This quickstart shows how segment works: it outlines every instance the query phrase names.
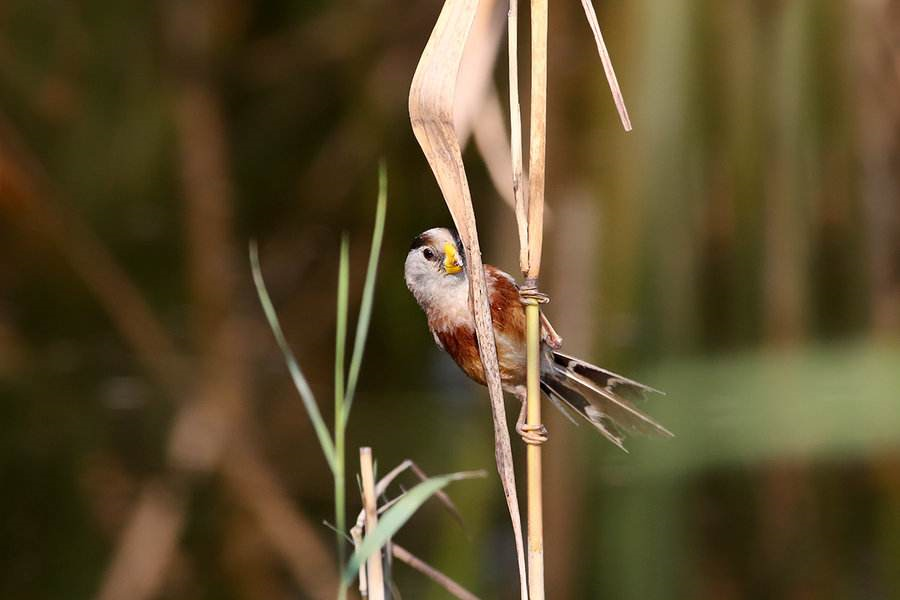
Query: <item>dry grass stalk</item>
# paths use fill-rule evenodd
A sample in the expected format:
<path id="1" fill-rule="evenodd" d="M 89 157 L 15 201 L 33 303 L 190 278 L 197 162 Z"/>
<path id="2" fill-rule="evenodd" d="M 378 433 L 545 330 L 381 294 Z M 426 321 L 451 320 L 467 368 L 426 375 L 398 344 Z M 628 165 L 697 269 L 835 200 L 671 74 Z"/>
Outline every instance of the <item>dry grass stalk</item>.
<path id="1" fill-rule="evenodd" d="M 625 131 L 631 131 L 632 127 L 628 113 L 606 45 L 601 32 L 595 10 L 590 0 L 582 0 L 582 4 L 591 29 L 594 36 L 598 51 L 613 97 L 621 121 Z"/>
<path id="2" fill-rule="evenodd" d="M 531 99 L 529 169 L 528 222 L 528 238 L 527 242 L 528 255 L 527 268 L 523 270 L 527 278 L 536 280 L 539 276 L 542 250 L 543 214 L 545 182 L 546 144 L 547 50 L 547 27 L 548 11 L 547 0 L 532 0 L 531 9 Z"/>
<path id="3" fill-rule="evenodd" d="M 375 491 L 374 471 L 371 448 L 363 446 L 360 450 L 360 471 L 362 483 L 362 489 L 364 508 L 366 514 L 365 521 L 365 529 L 368 534 L 375 531 L 378 521 L 377 497 Z M 384 600 L 384 577 L 381 552 L 380 550 L 373 553 L 366 562 L 366 577 L 369 596 L 372 600 Z"/>
<path id="4" fill-rule="evenodd" d="M 474 212 L 453 119 L 456 82 L 466 41 L 477 9 L 477 3 L 470 0 L 447 0 L 420 59 L 410 91 L 409 110 L 413 130 L 433 171 L 463 243 L 469 264 L 470 300 L 475 317 L 476 332 L 490 396 L 494 425 L 496 461 L 512 522 L 519 564 L 521 598 L 527 598 L 527 585 L 520 516 L 511 451 L 487 292 Z"/>
<path id="5" fill-rule="evenodd" d="M 519 97 L 518 68 L 518 0 L 509 0 L 508 23 L 508 56 L 510 121 L 510 141 L 512 164 L 512 175 L 513 193 L 515 200 L 515 210 L 520 246 L 519 264 L 523 273 L 528 272 L 528 229 L 527 218 L 528 202 L 525 196 L 526 182 L 524 171 L 522 151 L 521 111 Z"/>
<path id="6" fill-rule="evenodd" d="M 464 588 L 447 576 L 430 565 L 413 555 L 404 548 L 395 543 L 392 543 L 391 550 L 394 557 L 428 577 L 440 585 L 451 594 L 455 597 L 461 600 L 479 600 L 479 598 Z"/>
<path id="7" fill-rule="evenodd" d="M 546 117 L 548 0 L 531 0 L 531 107 L 530 130 L 527 262 L 523 270 L 526 276 L 525 292 L 537 292 L 542 250 L 542 243 L 546 153 Z M 527 449 L 528 541 L 528 575 L 531 600 L 544 600 L 544 589 L 543 499 L 542 494 L 542 451 L 539 445 L 529 445 Z M 526 423 L 533 427 L 541 426 L 540 365 L 541 323 L 540 307 L 536 298 L 529 298 L 526 294 L 527 378 Z"/>

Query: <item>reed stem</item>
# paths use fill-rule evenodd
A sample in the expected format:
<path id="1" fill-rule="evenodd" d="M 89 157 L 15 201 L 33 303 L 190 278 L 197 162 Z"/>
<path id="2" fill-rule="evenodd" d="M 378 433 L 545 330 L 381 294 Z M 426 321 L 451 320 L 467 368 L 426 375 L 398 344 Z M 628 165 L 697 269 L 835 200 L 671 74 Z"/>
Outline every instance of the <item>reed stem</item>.
<path id="1" fill-rule="evenodd" d="M 548 21 L 548 0 L 531 0 L 531 94 L 528 213 L 528 262 L 526 274 L 526 287 L 537 292 L 541 260 L 545 183 L 546 149 L 547 45 Z M 530 600 L 544 600 L 543 520 L 541 447 L 537 445 L 528 445 L 527 452 L 528 534 L 528 573 Z M 530 297 L 526 299 L 527 349 L 527 425 L 541 426 L 540 356 L 541 336 L 540 307 L 536 298 Z"/>
<path id="2" fill-rule="evenodd" d="M 527 508 L 528 530 L 527 539 L 528 543 L 529 587 L 531 600 L 544 600 L 543 523 L 542 474 L 542 446 L 529 444 L 527 448 L 527 485 L 528 503 Z M 527 343 L 527 422 L 530 425 L 541 425 L 540 370 L 540 306 L 536 300 L 530 299 L 526 305 Z"/>
<path id="3" fill-rule="evenodd" d="M 373 535 L 377 527 L 378 521 L 377 501 L 375 487 L 373 462 L 371 448 L 363 446 L 360 450 L 360 470 L 365 516 L 365 531 L 367 537 Z M 372 553 L 367 560 L 366 567 L 367 586 L 370 600 L 384 600 L 384 579 L 381 550 L 379 549 Z"/>

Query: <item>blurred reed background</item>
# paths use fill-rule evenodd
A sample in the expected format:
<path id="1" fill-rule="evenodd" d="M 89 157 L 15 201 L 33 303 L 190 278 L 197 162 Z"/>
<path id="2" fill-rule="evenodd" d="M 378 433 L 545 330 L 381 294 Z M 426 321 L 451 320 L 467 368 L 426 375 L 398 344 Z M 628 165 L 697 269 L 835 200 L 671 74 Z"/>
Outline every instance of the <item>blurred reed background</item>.
<path id="1" fill-rule="evenodd" d="M 253 293 L 246 253 L 247 238 L 259 238 L 264 272 L 290 341 L 319 398 L 330 398 L 339 232 L 351 232 L 351 299 L 358 301 L 371 228 L 379 157 L 388 161 L 391 199 L 372 327 L 348 447 L 371 445 L 384 466 L 412 457 L 431 474 L 494 466 L 487 392 L 470 384 L 436 348 L 402 279 L 402 263 L 413 235 L 450 220 L 408 125 L 405 100 L 414 68 L 440 3 L 201 0 L 144 3 L 7 0 L 0 9 L 0 596 L 14 598 L 329 598 L 333 589 L 333 534 L 319 523 L 332 513 L 331 477 Z M 635 440 L 628 456 L 554 414 L 547 451 L 547 589 L 552 598 L 899 598 L 900 579 L 900 3 L 884 0 L 609 0 L 596 5 L 635 125 L 633 134 L 622 133 L 578 2 L 551 4 L 547 231 L 543 283 L 554 300 L 547 310 L 569 349 L 669 392 L 648 409 L 678 435 L 671 441 Z M 468 536 L 435 506 L 425 506 L 397 540 L 487 599 L 515 597 L 515 562 L 498 480 L 491 476 L 450 489 L 467 521 Z M 515 273 L 516 237 L 512 212 L 498 200 L 477 151 L 466 153 L 486 260 Z M 406 598 L 444 598 L 434 585 L 398 565 L 397 581 Z M 504 69 L 496 78 L 505 99 Z"/>

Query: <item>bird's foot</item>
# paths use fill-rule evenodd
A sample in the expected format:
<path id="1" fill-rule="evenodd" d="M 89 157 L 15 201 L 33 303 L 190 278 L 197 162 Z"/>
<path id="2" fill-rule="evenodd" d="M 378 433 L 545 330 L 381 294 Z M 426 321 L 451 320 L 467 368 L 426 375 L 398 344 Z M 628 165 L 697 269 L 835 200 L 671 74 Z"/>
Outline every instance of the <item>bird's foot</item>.
<path id="1" fill-rule="evenodd" d="M 532 304 L 545 304 L 550 302 L 550 297 L 546 294 L 538 290 L 536 287 L 525 284 L 522 285 L 519 290 L 520 302 L 525 305 Z"/>
<path id="2" fill-rule="evenodd" d="M 543 424 L 532 425 L 526 424 L 517 424 L 516 429 L 517 432 L 526 444 L 540 446 L 548 441 L 548 432 L 546 428 Z"/>
<path id="3" fill-rule="evenodd" d="M 527 278 L 519 287 L 519 292 L 520 300 L 524 305 L 533 304 L 545 304 L 550 302 L 549 296 L 538 290 L 536 278 Z"/>

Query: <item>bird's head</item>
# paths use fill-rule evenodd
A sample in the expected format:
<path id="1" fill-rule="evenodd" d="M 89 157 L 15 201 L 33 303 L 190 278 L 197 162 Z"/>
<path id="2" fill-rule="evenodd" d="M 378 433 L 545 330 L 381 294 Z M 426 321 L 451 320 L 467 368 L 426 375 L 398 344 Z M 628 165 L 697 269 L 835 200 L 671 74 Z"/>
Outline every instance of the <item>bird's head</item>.
<path id="1" fill-rule="evenodd" d="M 464 256 L 461 243 L 455 231 L 445 228 L 433 228 L 422 233 L 413 240 L 405 262 L 405 279 L 409 289 L 423 306 L 444 294 L 450 289 L 465 283 Z"/>

